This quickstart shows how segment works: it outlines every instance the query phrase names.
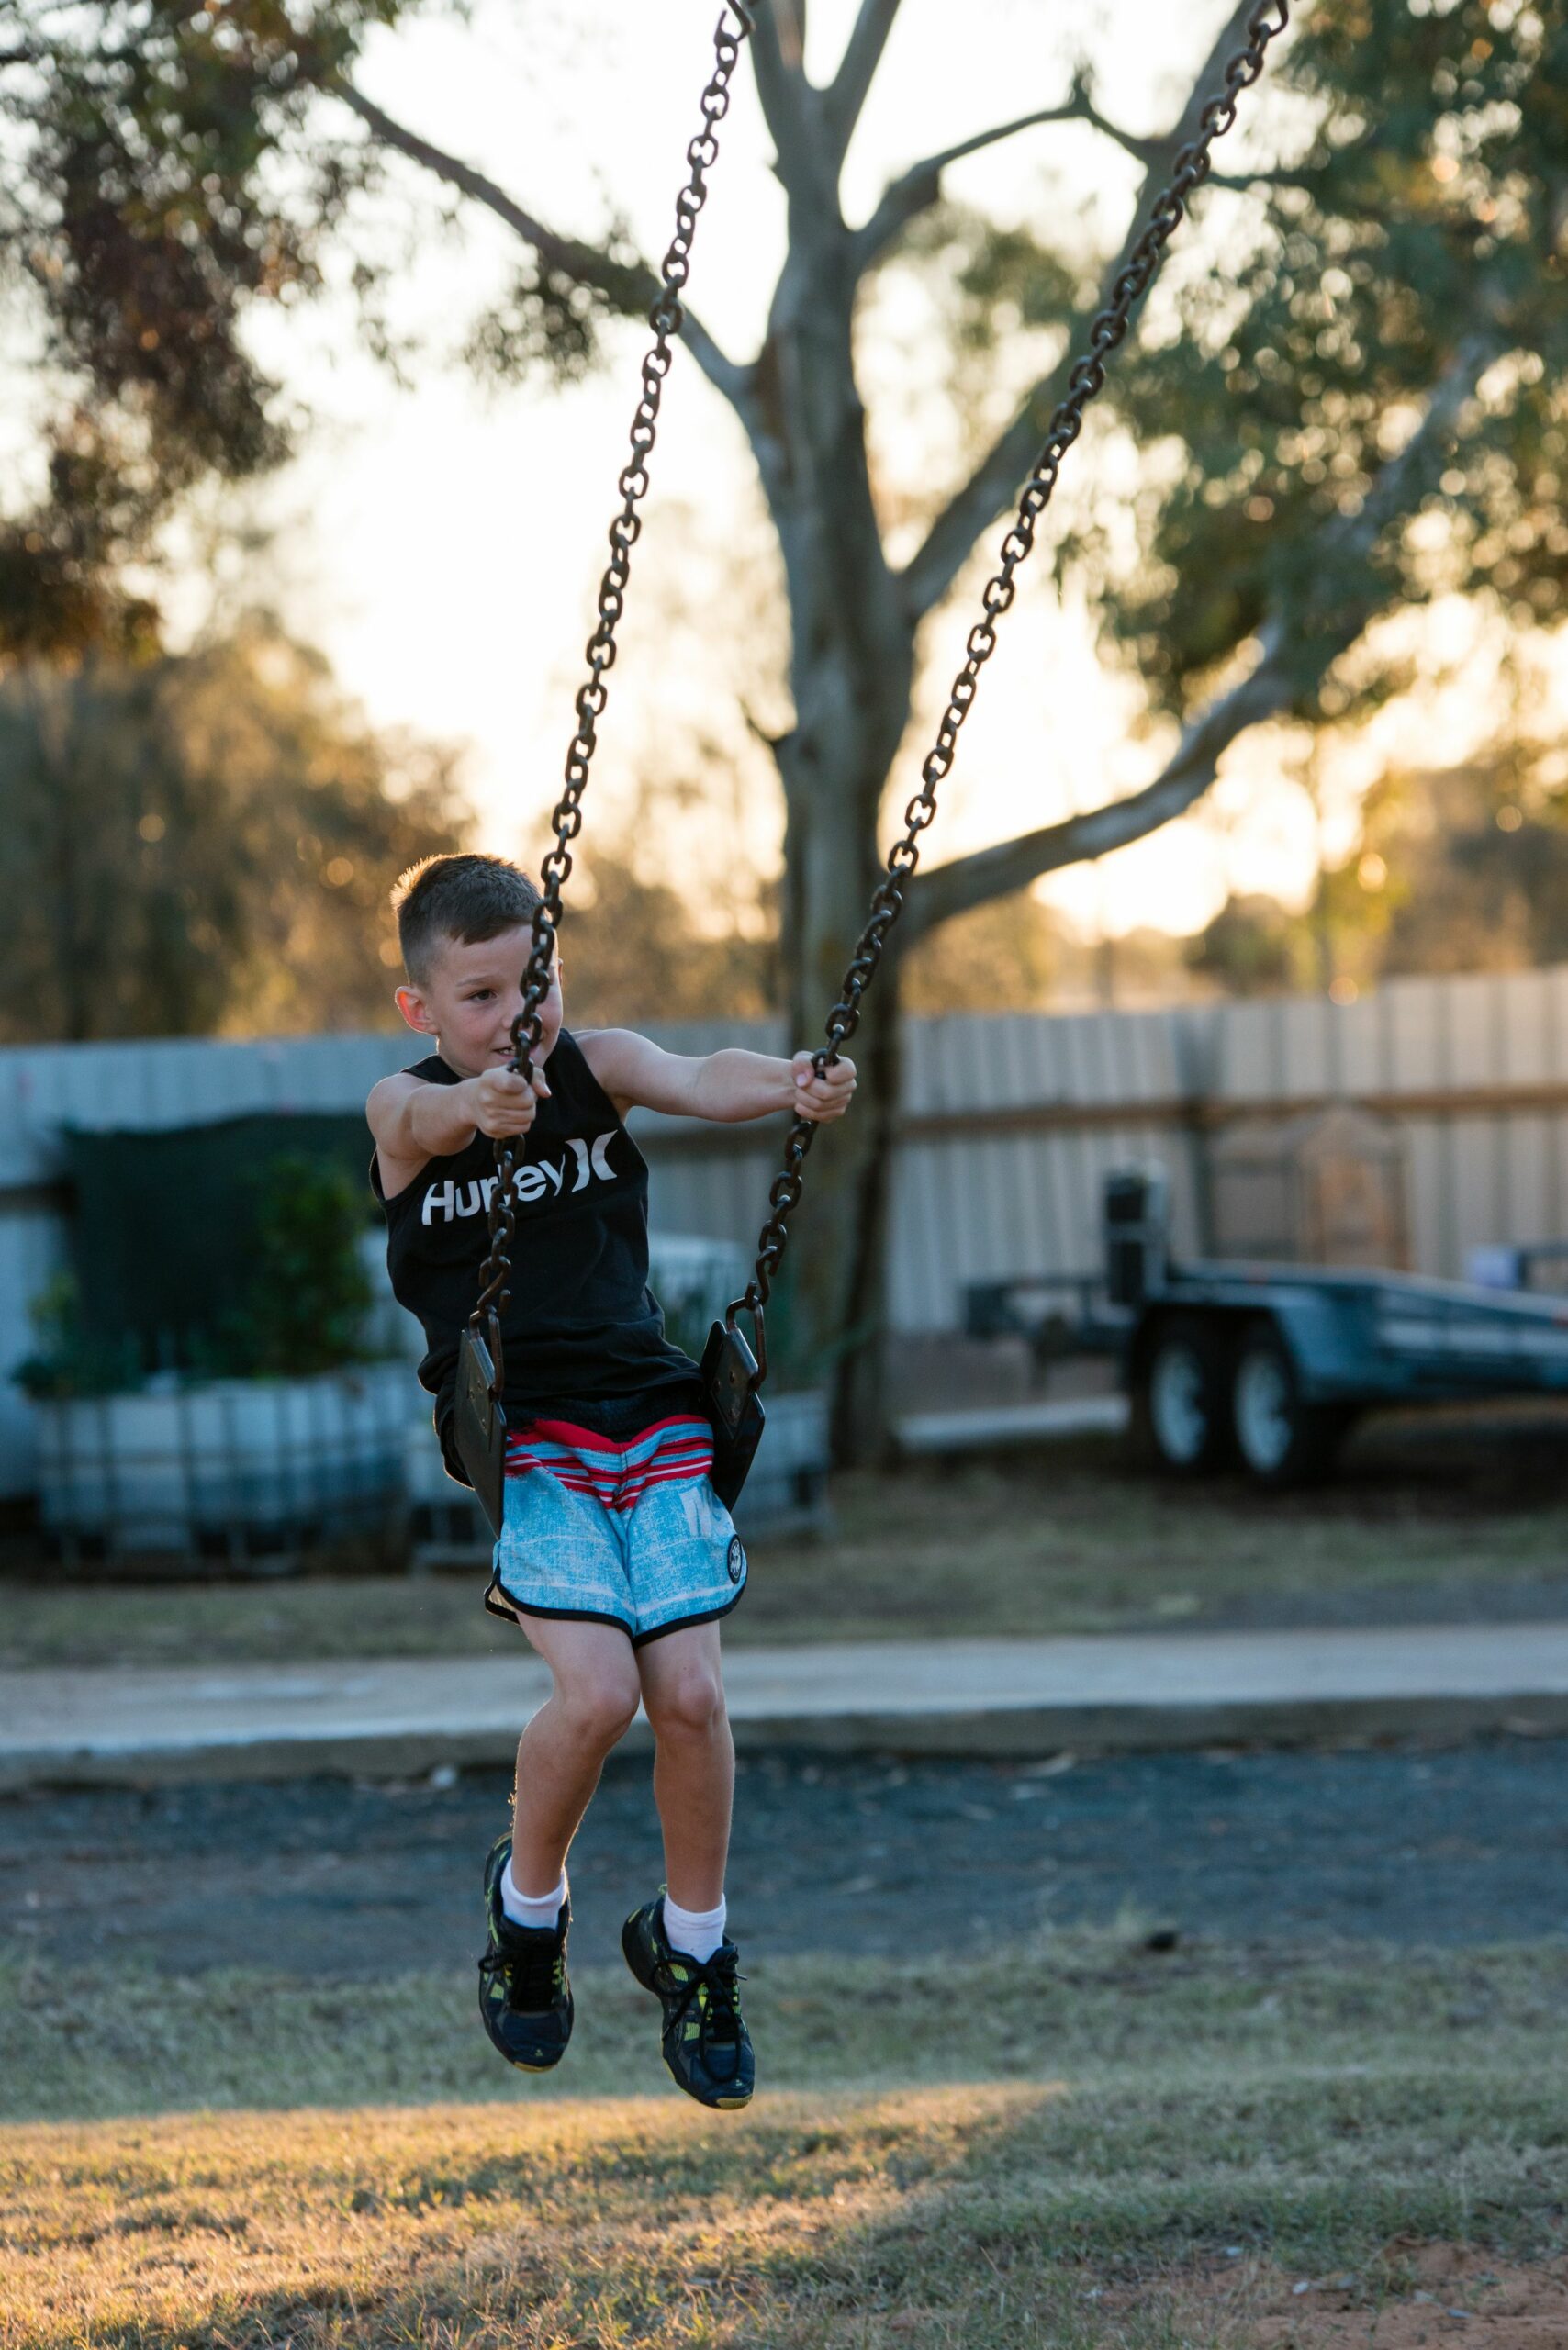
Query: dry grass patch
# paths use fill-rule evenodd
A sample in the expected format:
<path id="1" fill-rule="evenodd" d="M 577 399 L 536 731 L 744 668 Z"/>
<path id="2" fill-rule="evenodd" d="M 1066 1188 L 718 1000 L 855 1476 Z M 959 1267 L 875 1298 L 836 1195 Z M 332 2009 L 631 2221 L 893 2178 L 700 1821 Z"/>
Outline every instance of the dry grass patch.
<path id="1" fill-rule="evenodd" d="M 1430 2311 L 1386 2253 L 1393 2217 L 1434 2235 L 1461 2216 L 1526 2248 L 1561 2245 L 1561 2217 L 1519 2163 L 1505 2193 L 1495 2146 L 1467 2163 L 1433 2080 L 1361 2105 L 1361 2126 L 1393 2130 L 1337 2177 L 1331 2131 L 1303 2145 L 1299 2094 L 1281 2132 L 1277 2082 L 1257 2080 L 1246 2148 L 1215 2145 L 1213 2102 L 1159 2091 L 1102 2099 L 1091 2083 L 954 2087 L 833 2099 L 778 2093 L 745 2117 L 722 2122 L 671 2101 L 221 2116 L 31 2128 L 13 2134 L 1 2171 L 6 2216 L 0 2253 L 0 2343 L 14 2350 L 134 2344 L 143 2350 L 386 2350 L 409 2343 L 542 2350 L 890 2349 L 1008 2350 L 1335 2341 L 1327 2319 L 1392 2306 Z M 1345 2277 L 1307 2312 L 1290 2292 L 1289 2266 L 1315 2277 L 1326 2253 Z M 1238 2233 L 1242 2266 L 1215 2279 L 1219 2240 Z"/>
<path id="2" fill-rule="evenodd" d="M 755 1544 L 753 1582 L 728 1634 L 735 1644 L 966 1634 L 1026 1637 L 1189 1623 L 1426 1611 L 1448 1591 L 1479 1613 L 1509 1583 L 1567 1600 L 1568 1510 L 1560 1479 L 1445 1476 L 1441 1454 L 1418 1472 L 1374 1462 L 1317 1494 L 1264 1497 L 1238 1481 L 1180 1488 L 1135 1472 L 1110 1447 L 908 1466 L 894 1476 L 855 1475 L 835 1483 L 836 1531 L 827 1539 Z M 0 1613 L 0 1667 L 510 1653 L 517 1639 L 478 1605 L 485 1572 L 477 1561 L 472 1576 L 375 1573 L 140 1588 L 8 1579 Z"/>
<path id="3" fill-rule="evenodd" d="M 1493 2264 L 1513 2263 L 1516 2300 L 1568 2244 L 1568 2120 L 1559 2090 L 1568 2052 L 1568 1950 L 1437 1953 L 1197 1951 L 1166 1958 L 1105 1937 L 1065 1937 L 972 1970 L 957 1998 L 952 1968 L 857 1967 L 845 1979 L 815 1961 L 766 1969 L 752 1999 L 766 2088 L 744 2117 L 706 2116 L 662 2083 L 647 2012 L 616 2009 L 613 1978 L 583 1978 L 581 2042 L 554 2082 L 528 2085 L 493 2063 L 454 1986 L 434 1979 L 324 1998 L 273 1983 L 11 1982 L 9 2051 L 55 2098 L 316 2100 L 311 2108 L 28 2123 L 8 2132 L 0 2163 L 0 2345 L 27 2350 L 1165 2350 L 1360 2342 L 1414 2350 L 1416 2334 L 1368 2333 L 1380 2307 L 1434 2315 L 1414 2244 L 1484 2245 Z"/>
<path id="4" fill-rule="evenodd" d="M 898 1477 L 845 1476 L 835 1485 L 836 1533 L 829 1543 L 755 1551 L 756 1572 L 734 1622 L 736 1641 L 974 1635 L 1036 1637 L 1227 1622 L 1421 1617 L 1447 1587 L 1484 1614 L 1489 1594 L 1506 1584 L 1555 1586 L 1567 1601 L 1568 1498 L 1563 1483 L 1521 1487 L 1509 1506 L 1492 1487 L 1477 1496 L 1443 1481 L 1371 1472 L 1296 1494 L 1265 1495 L 1238 1479 L 1181 1485 L 1137 1470 L 1109 1447 L 910 1466 Z"/>
<path id="5" fill-rule="evenodd" d="M 728 2124 L 669 2102 L 204 2118 L 30 2130 L 15 2137 L 4 2166 L 8 2220 L 0 2261 L 0 2340 L 21 2350 L 89 2342 L 201 2345 L 287 2340 L 300 2350 L 333 2344 L 420 2341 L 691 2344 L 734 2338 L 736 2322 L 786 2325 L 793 2283 L 847 2239 L 887 2228 L 902 2204 L 961 2165 L 977 2140 L 1043 2093 L 977 2089 L 857 2103 L 847 2111 L 790 2097 Z"/>

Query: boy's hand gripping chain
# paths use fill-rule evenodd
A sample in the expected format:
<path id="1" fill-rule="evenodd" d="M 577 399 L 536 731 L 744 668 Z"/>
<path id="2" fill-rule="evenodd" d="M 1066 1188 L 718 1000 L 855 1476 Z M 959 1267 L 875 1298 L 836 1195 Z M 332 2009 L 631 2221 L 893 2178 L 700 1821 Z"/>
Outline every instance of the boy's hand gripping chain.
<path id="1" fill-rule="evenodd" d="M 698 216 L 707 197 L 707 175 L 719 157 L 718 127 L 726 115 L 742 43 L 756 28 L 745 0 L 729 0 L 714 29 L 714 68 L 701 98 L 703 127 L 686 150 L 690 174 L 676 199 L 676 229 L 662 264 L 660 289 L 649 314 L 655 339 L 642 364 L 642 389 L 631 428 L 629 458 L 619 477 L 622 504 L 609 529 L 610 554 L 600 582 L 596 628 L 587 648 L 588 675 L 575 699 L 577 724 L 567 754 L 565 787 L 554 812 L 554 845 L 543 862 L 543 897 L 535 911 L 521 1012 L 511 1025 L 512 1069 L 532 1083 L 561 910 L 563 886 L 573 866 L 570 845 L 581 829 L 580 811 L 616 654 L 616 629 L 623 610 L 662 397 L 683 315 L 680 297 L 687 284 Z M 516 1137 L 496 1140 L 497 1179 L 489 1203 L 489 1251 L 482 1268 L 480 1294 L 461 1342 L 454 1429 L 460 1457 L 498 1538 L 500 1531 L 504 1485 L 505 1422 L 500 1402 L 505 1377 L 500 1317 L 506 1305 L 515 1225 Z"/>
<path id="2" fill-rule="evenodd" d="M 1039 519 L 1052 498 L 1063 456 L 1079 435 L 1085 408 L 1105 382 L 1105 362 L 1126 337 L 1134 309 L 1148 288 L 1192 195 L 1210 172 L 1212 147 L 1235 123 L 1240 93 L 1260 79 L 1268 46 L 1290 23 L 1290 0 L 1256 6 L 1247 21 L 1245 43 L 1227 60 L 1223 85 L 1203 107 L 1198 133 L 1175 156 L 1171 178 L 1154 201 L 1146 227 L 1090 330 L 1088 348 L 1078 357 L 1002 546 L 999 566 L 983 591 L 983 619 L 970 631 L 966 655 L 922 772 L 922 788 L 907 804 L 904 832 L 887 856 L 885 875 L 873 894 L 868 918 L 846 972 L 841 996 L 826 1024 L 827 1043 L 813 1058 L 818 1073 L 835 1061 L 858 1025 L 861 1001 L 880 962 L 887 934 L 902 909 L 905 886 L 919 864 L 921 834 L 935 818 L 937 789 L 954 764 L 958 733 L 974 701 L 982 667 L 995 648 L 997 625 L 1015 599 L 1015 575 L 1033 550 Z M 767 1375 L 763 1313 L 787 1246 L 790 1217 L 802 1193 L 804 1163 L 816 1130 L 812 1122 L 796 1118 L 769 1194 L 770 1214 L 762 1229 L 753 1279 L 713 1330 L 704 1360 L 705 1374 L 735 1391 L 747 1382 L 752 1394 Z M 750 1315 L 757 1339 L 755 1356 L 735 1325 L 742 1311 Z"/>

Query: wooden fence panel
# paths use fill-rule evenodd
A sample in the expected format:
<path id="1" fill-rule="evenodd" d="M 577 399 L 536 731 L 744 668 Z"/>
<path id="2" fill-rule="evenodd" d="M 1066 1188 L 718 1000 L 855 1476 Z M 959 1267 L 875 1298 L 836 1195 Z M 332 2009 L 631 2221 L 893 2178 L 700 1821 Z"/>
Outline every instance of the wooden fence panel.
<path id="1" fill-rule="evenodd" d="M 1395 1091 L 1437 1091 L 1451 1084 L 1444 1010 L 1444 985 L 1437 979 L 1407 979 L 1389 989 L 1390 1055 Z"/>

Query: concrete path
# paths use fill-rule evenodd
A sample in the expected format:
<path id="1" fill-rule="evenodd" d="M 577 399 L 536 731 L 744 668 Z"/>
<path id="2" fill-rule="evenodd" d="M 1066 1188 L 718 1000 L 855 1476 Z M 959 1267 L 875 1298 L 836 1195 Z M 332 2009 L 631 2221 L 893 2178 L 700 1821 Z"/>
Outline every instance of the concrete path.
<path id="1" fill-rule="evenodd" d="M 1339 1739 L 1511 1730 L 1568 1732 L 1568 1622 L 1511 1625 L 1117 1636 L 1027 1641 L 990 1639 L 730 1650 L 725 1669 L 737 1739 L 744 1746 L 1019 1757 L 1053 1753 L 1190 1748 L 1245 1740 L 1283 1745 Z M 515 1658 L 263 1667 L 37 1672 L 0 1674 L 0 1786 L 286 1777 L 318 1772 L 406 1776 L 440 1765 L 504 1762 L 522 1724 L 548 1691 L 544 1667 L 523 1654 Z"/>

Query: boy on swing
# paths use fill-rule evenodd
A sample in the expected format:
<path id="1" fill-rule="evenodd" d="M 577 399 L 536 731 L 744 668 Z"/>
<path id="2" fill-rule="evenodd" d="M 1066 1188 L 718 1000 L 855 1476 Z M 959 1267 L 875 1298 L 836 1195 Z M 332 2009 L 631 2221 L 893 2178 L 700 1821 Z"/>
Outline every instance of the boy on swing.
<path id="1" fill-rule="evenodd" d="M 521 1136 L 510 1302 L 502 1318 L 508 1447 L 504 1516 L 486 1604 L 516 1620 L 553 1671 L 554 1691 L 519 1742 L 512 1831 L 496 1841 L 484 1872 L 488 1944 L 480 1963 L 480 2011 L 492 2042 L 513 2065 L 542 2072 L 560 2062 L 571 2032 L 566 1855 L 608 1756 L 643 1704 L 655 1739 L 654 1785 L 664 1840 L 667 1887 L 626 1919 L 622 1943 L 633 1975 L 662 2002 L 664 2061 L 683 2090 L 711 2108 L 744 2107 L 756 2081 L 723 1894 L 734 1759 L 721 1680 L 720 1625 L 745 1587 L 745 1554 L 710 1480 L 713 1449 L 692 1361 L 669 1342 L 647 1283 L 647 1167 L 622 1121 L 633 1106 L 729 1124 L 787 1111 L 819 1124 L 843 1115 L 856 1086 L 848 1060 L 816 1074 L 809 1051 L 790 1060 L 738 1050 L 683 1058 L 627 1030 L 566 1031 L 557 957 L 531 1087 L 508 1066 L 538 892 L 518 867 L 490 856 L 427 858 L 393 892 L 407 979 L 396 995 L 404 1020 L 436 1049 L 371 1091 L 372 1181 L 386 1212 L 392 1288 L 423 1325 L 428 1348 L 420 1371 L 450 1465 L 459 1338 L 477 1296 L 498 1136 Z"/>

